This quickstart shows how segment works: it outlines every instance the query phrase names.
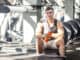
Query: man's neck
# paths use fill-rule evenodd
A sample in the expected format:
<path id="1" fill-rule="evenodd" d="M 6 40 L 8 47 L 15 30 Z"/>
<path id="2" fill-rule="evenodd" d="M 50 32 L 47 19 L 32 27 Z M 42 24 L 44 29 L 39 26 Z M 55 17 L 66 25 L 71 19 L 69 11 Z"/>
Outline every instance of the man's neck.
<path id="1" fill-rule="evenodd" d="M 48 18 L 47 22 L 48 20 L 48 23 L 50 23 L 54 22 L 54 18 Z"/>

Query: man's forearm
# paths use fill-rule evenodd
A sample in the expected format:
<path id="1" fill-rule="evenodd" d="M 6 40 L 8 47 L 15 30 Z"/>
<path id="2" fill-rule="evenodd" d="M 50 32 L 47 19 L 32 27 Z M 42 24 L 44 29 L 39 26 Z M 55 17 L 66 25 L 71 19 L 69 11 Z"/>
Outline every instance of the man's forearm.
<path id="1" fill-rule="evenodd" d="M 62 36 L 60 36 L 54 39 L 57 41 L 60 40 L 64 40 L 64 37 Z"/>
<path id="2" fill-rule="evenodd" d="M 64 35 L 64 33 L 62 32 L 60 33 L 52 33 L 52 37 L 54 38 L 63 37 Z"/>
<path id="3" fill-rule="evenodd" d="M 52 33 L 52 37 L 55 38 L 56 38 L 61 34 L 56 33 Z"/>

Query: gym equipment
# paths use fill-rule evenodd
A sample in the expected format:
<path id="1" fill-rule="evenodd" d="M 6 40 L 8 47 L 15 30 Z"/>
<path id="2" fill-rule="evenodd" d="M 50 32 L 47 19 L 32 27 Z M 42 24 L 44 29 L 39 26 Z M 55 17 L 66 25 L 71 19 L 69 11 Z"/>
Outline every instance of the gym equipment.
<path id="1" fill-rule="evenodd" d="M 1 5 L 0 6 L 0 13 L 9 13 L 10 11 L 10 10 L 7 6 Z"/>
<path id="2" fill-rule="evenodd" d="M 64 37 L 67 41 L 68 40 L 72 39 L 73 32 L 74 32 L 70 24 L 69 24 L 65 22 L 63 23 L 64 33 Z M 67 36 L 66 37 L 66 35 L 67 35 Z"/>
<path id="3" fill-rule="evenodd" d="M 79 26 L 73 21 L 68 21 L 70 22 L 66 22 L 70 24 L 74 32 L 72 36 L 74 36 L 72 38 L 76 37 L 79 31 Z"/>
<path id="4" fill-rule="evenodd" d="M 78 35 L 80 35 L 80 20 L 79 19 L 75 19 L 74 22 L 78 25 L 78 29 L 79 29 Z"/>

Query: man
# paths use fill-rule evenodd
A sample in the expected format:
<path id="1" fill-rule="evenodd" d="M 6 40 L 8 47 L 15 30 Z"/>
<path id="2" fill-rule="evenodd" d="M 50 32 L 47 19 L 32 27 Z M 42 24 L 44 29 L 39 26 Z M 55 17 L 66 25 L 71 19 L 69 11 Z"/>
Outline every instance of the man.
<path id="1" fill-rule="evenodd" d="M 54 17 L 54 12 L 53 8 L 48 6 L 48 8 L 47 6 L 45 10 L 46 18 L 45 20 L 41 20 L 37 25 L 36 31 L 36 35 L 37 39 L 36 44 L 37 53 L 42 53 L 43 49 L 46 47 L 54 48 L 58 48 L 59 49 L 59 53 L 61 57 L 64 57 L 64 32 L 63 27 L 61 22 L 56 20 Z M 47 38 L 49 33 L 49 35 L 48 41 L 44 41 L 46 40 L 44 39 L 47 35 Z M 47 32 L 51 32 L 51 35 L 50 33 Z M 45 37 L 43 37 L 43 36 L 44 36 Z"/>

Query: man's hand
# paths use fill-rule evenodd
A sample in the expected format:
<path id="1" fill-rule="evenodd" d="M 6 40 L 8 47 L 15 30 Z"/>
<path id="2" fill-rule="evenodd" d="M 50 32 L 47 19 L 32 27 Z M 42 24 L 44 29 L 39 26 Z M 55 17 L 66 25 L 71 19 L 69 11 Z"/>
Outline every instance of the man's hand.
<path id="1" fill-rule="evenodd" d="M 46 42 L 48 42 L 52 36 L 52 32 L 48 32 L 48 33 L 43 35 L 43 40 Z"/>

